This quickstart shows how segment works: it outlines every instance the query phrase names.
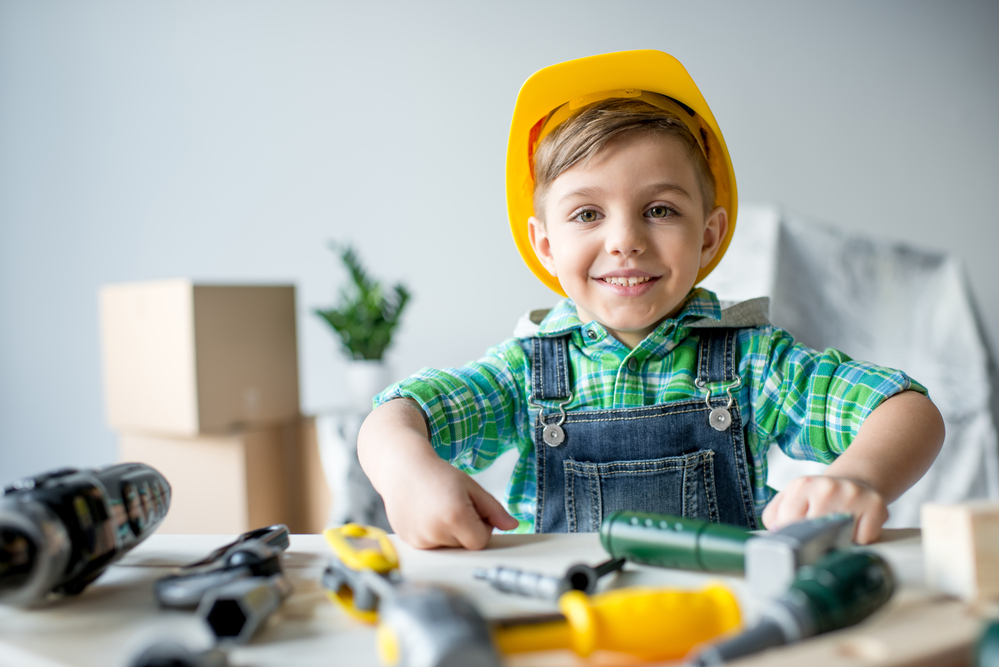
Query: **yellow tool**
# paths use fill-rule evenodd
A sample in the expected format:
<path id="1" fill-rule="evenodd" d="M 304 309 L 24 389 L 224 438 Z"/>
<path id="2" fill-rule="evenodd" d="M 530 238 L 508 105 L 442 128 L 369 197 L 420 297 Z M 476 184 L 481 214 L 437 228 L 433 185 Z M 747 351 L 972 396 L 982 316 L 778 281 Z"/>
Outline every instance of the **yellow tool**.
<path id="1" fill-rule="evenodd" d="M 590 597 L 577 589 L 564 594 L 557 600 L 562 613 L 486 621 L 464 597 L 440 587 L 406 582 L 400 577 L 398 555 L 384 530 L 349 524 L 323 532 L 334 553 L 321 579 L 330 599 L 352 616 L 367 623 L 378 623 L 378 650 L 384 664 L 406 667 L 499 667 L 498 655 L 568 648 L 585 657 L 598 649 L 625 653 L 649 660 L 681 658 L 693 647 L 741 625 L 739 606 L 731 592 L 716 584 L 699 591 L 639 588 L 616 589 Z"/>
<path id="2" fill-rule="evenodd" d="M 584 657 L 598 649 L 629 654 L 647 660 L 665 660 L 682 658 L 695 646 L 741 625 L 741 616 L 736 599 L 728 589 L 720 585 L 713 585 L 699 591 L 682 591 L 671 589 L 629 588 L 614 590 L 589 597 L 580 591 L 570 591 L 560 596 L 559 605 L 563 615 L 517 618 L 494 621 L 492 625 L 493 637 L 499 652 L 506 654 L 558 649 L 570 649 Z"/>
<path id="3" fill-rule="evenodd" d="M 324 534 L 334 553 L 322 577 L 322 582 L 330 598 L 353 617 L 368 623 L 378 623 L 377 648 L 383 664 L 401 667 L 500 667 L 499 658 L 491 640 L 487 623 L 470 602 L 458 594 L 440 587 L 404 582 L 399 573 L 397 555 L 385 532 L 377 528 L 349 524 L 326 530 Z"/>
<path id="4" fill-rule="evenodd" d="M 326 529 L 323 533 L 335 556 L 323 576 L 323 583 L 328 597 L 350 615 L 371 625 L 377 622 L 379 598 L 388 591 L 388 586 L 398 578 L 398 556 L 385 531 L 379 528 L 350 523 L 339 527 Z"/>

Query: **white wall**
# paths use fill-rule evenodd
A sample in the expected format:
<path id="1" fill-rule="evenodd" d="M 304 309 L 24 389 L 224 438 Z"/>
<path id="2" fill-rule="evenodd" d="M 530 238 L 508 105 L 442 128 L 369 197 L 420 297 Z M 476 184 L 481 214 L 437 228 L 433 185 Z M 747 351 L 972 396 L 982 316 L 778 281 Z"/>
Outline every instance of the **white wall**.
<path id="1" fill-rule="evenodd" d="M 425 365 L 461 365 L 507 335 L 520 312 L 555 300 L 520 263 L 507 229 L 503 184 L 506 133 L 517 89 L 530 73 L 553 62 L 614 50 L 655 47 L 678 56 L 695 78 L 726 134 L 743 201 L 774 201 L 832 223 L 955 253 L 964 261 L 991 340 L 999 343 L 999 222 L 994 203 L 999 175 L 999 76 L 999 5 L 989 2 L 573 2 L 39 2 L 0 0 L 0 482 L 58 465 L 96 465 L 114 460 L 114 435 L 103 425 L 96 292 L 102 283 L 182 275 L 217 281 L 293 281 L 298 285 L 303 406 L 311 411 L 341 400 L 341 363 L 332 337 L 308 311 L 331 300 L 342 276 L 326 246 L 327 239 L 353 240 L 375 274 L 407 282 L 416 296 L 391 358 L 400 376 Z"/>

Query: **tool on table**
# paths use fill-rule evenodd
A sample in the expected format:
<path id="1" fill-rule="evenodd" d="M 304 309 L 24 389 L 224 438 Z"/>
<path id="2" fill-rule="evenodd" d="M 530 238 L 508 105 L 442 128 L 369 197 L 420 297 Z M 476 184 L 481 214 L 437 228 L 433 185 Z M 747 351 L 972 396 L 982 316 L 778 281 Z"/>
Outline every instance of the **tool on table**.
<path id="1" fill-rule="evenodd" d="M 290 545 L 289 530 L 284 524 L 277 524 L 247 532 L 234 541 L 219 548 L 200 561 L 183 566 L 179 572 L 157 580 L 154 587 L 156 598 L 161 605 L 168 608 L 197 609 L 197 615 L 204 620 L 217 639 L 234 643 L 247 642 L 291 592 L 291 584 L 284 575 L 281 563 L 281 553 Z"/>
<path id="2" fill-rule="evenodd" d="M 973 650 L 973 658 L 970 663 L 970 667 L 994 667 L 999 664 L 999 620 L 993 619 L 985 624 Z"/>
<path id="3" fill-rule="evenodd" d="M 683 569 L 725 573 L 744 573 L 752 595 L 759 597 L 770 598 L 783 594 L 794 579 L 799 568 L 817 561 L 832 551 L 849 547 L 855 521 L 851 515 L 836 514 L 795 523 L 775 532 L 755 534 L 744 528 L 692 519 L 644 512 L 619 511 L 611 514 L 603 522 L 600 532 L 601 541 L 605 549 L 612 557 L 623 558 L 636 563 Z"/>
<path id="4" fill-rule="evenodd" d="M 215 649 L 204 651 L 192 651 L 179 643 L 173 642 L 160 642 L 145 649 L 129 663 L 129 667 L 227 667 L 228 661 L 225 654 L 221 651 Z"/>
<path id="5" fill-rule="evenodd" d="M 648 589 L 621 589 L 589 597 L 581 591 L 569 590 L 558 599 L 562 613 L 502 619 L 487 622 L 463 597 L 439 587 L 408 584 L 399 575 L 397 554 L 384 532 L 378 529 L 350 524 L 324 533 L 335 553 L 322 578 L 330 597 L 352 615 L 368 622 L 378 622 L 379 651 L 384 663 L 412 667 L 433 667 L 500 664 L 497 654 L 559 649 L 571 649 L 584 656 L 596 649 L 621 651 L 649 659 L 679 658 L 686 654 L 691 647 L 740 625 L 740 612 L 734 596 L 722 586 L 713 586 L 697 592 Z M 592 569 L 594 574 L 620 567 L 615 563 Z"/>
<path id="6" fill-rule="evenodd" d="M 341 527 L 327 529 L 324 534 L 334 554 L 322 577 L 322 582 L 331 599 L 353 616 L 369 623 L 378 622 L 377 636 L 379 655 L 385 664 L 407 667 L 500 667 L 499 659 L 493 646 L 486 621 L 464 597 L 440 587 L 405 582 L 399 574 L 397 555 L 385 532 L 377 528 L 347 524 Z"/>
<path id="7" fill-rule="evenodd" d="M 476 579 L 485 580 L 498 590 L 509 593 L 544 599 L 557 600 L 564 593 L 575 590 L 591 595 L 596 589 L 598 580 L 605 575 L 621 569 L 626 562 L 625 558 L 615 558 L 593 567 L 583 564 L 577 564 L 570 566 L 562 577 L 558 577 L 506 567 L 496 567 L 489 569 L 477 569 L 472 573 Z"/>
<path id="8" fill-rule="evenodd" d="M 770 601 L 762 613 L 762 618 L 755 626 L 732 638 L 706 648 L 699 652 L 690 664 L 696 667 L 724 664 L 730 660 L 823 633 L 851 626 L 865 619 L 887 602 L 894 590 L 894 579 L 891 569 L 881 557 L 871 552 L 833 551 L 816 563 L 802 567 L 786 594 Z"/>
<path id="9" fill-rule="evenodd" d="M 54 594 L 74 595 L 79 593 L 111 564 L 155 531 L 169 510 L 171 491 L 167 480 L 152 467 L 139 463 L 126 463 L 93 470 L 61 469 L 16 481 L 4 489 L 0 501 L 0 603 L 21 606 L 37 604 Z"/>
<path id="10" fill-rule="evenodd" d="M 693 647 L 739 626 L 741 622 L 739 606 L 733 594 L 723 586 L 713 585 L 699 591 L 686 591 L 671 589 L 628 588 L 613 590 L 590 597 L 580 591 L 568 591 L 559 598 L 560 614 L 501 619 L 492 622 L 493 637 L 499 650 L 505 654 L 569 648 L 584 658 L 599 649 L 626 653 L 647 660 L 665 660 L 682 658 Z"/>

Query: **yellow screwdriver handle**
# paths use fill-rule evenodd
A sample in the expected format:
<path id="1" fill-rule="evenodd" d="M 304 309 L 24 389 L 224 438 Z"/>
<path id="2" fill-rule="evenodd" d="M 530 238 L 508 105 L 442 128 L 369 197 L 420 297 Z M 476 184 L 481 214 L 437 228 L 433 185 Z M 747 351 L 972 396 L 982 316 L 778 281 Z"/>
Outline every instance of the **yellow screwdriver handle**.
<path id="1" fill-rule="evenodd" d="M 728 589 L 720 585 L 712 585 L 700 591 L 686 591 L 671 589 L 629 588 L 614 590 L 590 597 L 579 591 L 570 591 L 562 595 L 558 603 L 566 621 L 497 628 L 495 635 L 498 648 L 504 653 L 570 648 L 584 658 L 597 649 L 626 653 L 647 660 L 680 659 L 694 647 L 740 625 L 741 617 L 737 601 Z"/>

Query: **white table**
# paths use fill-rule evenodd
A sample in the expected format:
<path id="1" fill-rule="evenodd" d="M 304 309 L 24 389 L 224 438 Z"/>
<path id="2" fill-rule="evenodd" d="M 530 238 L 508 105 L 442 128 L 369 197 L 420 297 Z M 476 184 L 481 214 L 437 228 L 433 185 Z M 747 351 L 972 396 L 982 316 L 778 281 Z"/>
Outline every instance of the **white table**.
<path id="1" fill-rule="evenodd" d="M 39 609 L 23 610 L 0 607 L 0 667 L 120 667 L 151 641 L 168 637 L 207 641 L 207 634 L 190 613 L 160 610 L 152 597 L 152 582 L 177 566 L 200 558 L 232 537 L 154 535 L 110 569 L 81 595 Z M 810 667 L 876 665 L 958 665 L 979 624 L 962 605 L 933 594 L 923 587 L 918 531 L 889 531 L 889 540 L 874 547 L 891 563 L 902 586 L 888 607 L 860 626 L 738 662 L 746 667 L 806 664 Z M 251 643 L 230 652 L 230 664 L 237 666 L 378 666 L 373 629 L 349 618 L 328 601 L 317 581 L 330 553 L 319 535 L 294 535 L 285 557 L 285 569 L 296 590 Z M 502 565 L 558 574 L 575 562 L 597 563 L 607 559 L 596 534 L 496 536 L 485 551 L 473 552 L 455 549 L 417 551 L 396 541 L 404 578 L 444 584 L 463 591 L 487 617 L 554 611 L 553 603 L 502 594 L 472 577 L 473 568 Z M 723 580 L 742 598 L 742 579 L 628 565 L 626 573 L 606 578 L 608 586 L 624 586 L 636 584 L 699 588 L 710 580 Z M 637 664 L 632 659 L 613 654 L 597 654 L 586 662 L 565 651 L 511 657 L 507 663 L 513 667 Z"/>

